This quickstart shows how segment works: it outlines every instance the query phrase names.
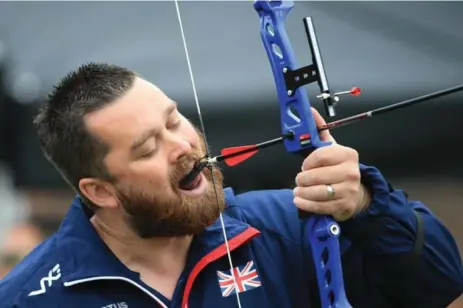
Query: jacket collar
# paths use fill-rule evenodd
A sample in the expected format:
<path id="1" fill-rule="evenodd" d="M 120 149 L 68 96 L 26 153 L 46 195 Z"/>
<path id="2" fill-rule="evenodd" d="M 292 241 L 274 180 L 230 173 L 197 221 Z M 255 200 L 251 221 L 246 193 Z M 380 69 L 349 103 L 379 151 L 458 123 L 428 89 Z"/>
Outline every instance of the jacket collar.
<path id="1" fill-rule="evenodd" d="M 86 278 L 101 276 L 113 276 L 124 277 L 135 280 L 139 278 L 139 274 L 128 269 L 112 252 L 106 245 L 100 237 L 89 220 L 93 213 L 82 203 L 81 197 L 77 196 L 73 200 L 71 206 L 60 227 L 57 234 L 58 246 L 59 250 L 62 254 L 61 270 L 64 282 L 73 281 Z M 195 247 L 194 251 L 195 256 L 189 256 L 189 258 L 198 259 L 224 244 L 223 232 L 220 219 L 219 219 L 194 239 Z M 223 218 L 228 241 L 246 231 L 253 228 L 243 222 L 224 214 Z M 226 203 L 233 202 L 233 193 L 230 189 L 226 189 Z"/>

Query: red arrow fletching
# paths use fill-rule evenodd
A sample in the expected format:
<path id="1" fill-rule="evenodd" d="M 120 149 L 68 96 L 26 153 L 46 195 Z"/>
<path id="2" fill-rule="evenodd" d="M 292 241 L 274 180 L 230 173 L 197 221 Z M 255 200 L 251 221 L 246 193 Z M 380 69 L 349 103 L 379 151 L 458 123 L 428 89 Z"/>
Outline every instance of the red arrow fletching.
<path id="1" fill-rule="evenodd" d="M 247 145 L 245 146 L 241 146 L 225 148 L 221 150 L 221 155 L 225 157 L 224 161 L 229 167 L 235 166 L 250 158 L 258 152 L 258 148 L 254 145 Z M 233 155 L 233 154 L 244 151 L 247 151 L 245 153 Z M 232 156 L 228 158 L 225 156 L 228 156 L 230 155 Z M 254 147 L 254 150 L 250 150 L 253 149 Z"/>

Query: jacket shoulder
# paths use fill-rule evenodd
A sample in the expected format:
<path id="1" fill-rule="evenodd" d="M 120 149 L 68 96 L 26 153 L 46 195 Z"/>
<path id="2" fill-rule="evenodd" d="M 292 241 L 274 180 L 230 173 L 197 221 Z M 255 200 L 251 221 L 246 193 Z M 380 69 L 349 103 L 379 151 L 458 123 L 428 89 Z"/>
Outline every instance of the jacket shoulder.
<path id="1" fill-rule="evenodd" d="M 298 217 L 298 211 L 296 206 L 293 202 L 293 193 L 291 189 L 268 190 L 258 190 L 241 193 L 235 195 L 232 189 L 226 189 L 226 195 L 227 205 L 226 213 L 231 216 L 247 223 L 261 231 L 266 231 L 293 241 L 299 241 L 300 237 L 301 227 L 300 221 Z"/>
<path id="2" fill-rule="evenodd" d="M 47 295 L 47 293 L 55 293 L 54 290 L 62 287 L 61 279 L 60 260 L 60 255 L 56 243 L 56 236 L 52 236 L 40 244 L 32 251 L 3 278 L 0 281 L 0 298 L 1 306 L 5 308 L 38 307 L 53 307 L 52 303 L 56 303 L 56 296 L 52 302 L 47 303 L 48 296 L 38 296 L 41 295 Z M 39 300 L 33 299 L 41 297 Z"/>

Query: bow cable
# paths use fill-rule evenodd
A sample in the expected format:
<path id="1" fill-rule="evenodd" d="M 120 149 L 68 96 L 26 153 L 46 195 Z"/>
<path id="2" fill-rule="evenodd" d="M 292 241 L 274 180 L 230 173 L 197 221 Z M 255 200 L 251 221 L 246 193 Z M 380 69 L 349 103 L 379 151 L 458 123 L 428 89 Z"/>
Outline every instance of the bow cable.
<path id="1" fill-rule="evenodd" d="M 175 0 L 175 3 L 180 30 L 182 38 L 185 54 L 191 82 L 194 95 L 195 102 L 200 123 L 201 129 L 204 139 L 206 151 L 206 157 L 210 157 L 210 152 L 209 147 L 207 141 L 205 129 L 202 116 L 199 102 L 195 84 L 194 78 L 185 36 L 183 26 L 182 20 L 178 3 L 178 0 Z M 227 236 L 224 222 L 222 213 L 220 213 L 221 226 L 225 243 L 230 268 L 230 272 L 233 278 L 234 284 L 237 291 L 235 292 L 237 300 L 238 308 L 242 308 L 237 284 L 236 279 L 234 272 L 234 268 Z M 216 182 L 213 170 L 211 168 L 212 181 L 216 198 L 217 205 L 219 208 L 219 198 L 216 187 Z M 210 167 L 213 168 L 212 164 Z"/>

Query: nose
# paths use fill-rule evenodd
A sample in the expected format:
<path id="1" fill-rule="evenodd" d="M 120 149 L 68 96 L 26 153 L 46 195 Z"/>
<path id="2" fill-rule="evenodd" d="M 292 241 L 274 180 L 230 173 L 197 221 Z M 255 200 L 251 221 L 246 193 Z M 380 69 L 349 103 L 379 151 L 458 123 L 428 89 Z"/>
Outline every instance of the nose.
<path id="1" fill-rule="evenodd" d="M 169 161 L 170 163 L 174 163 L 178 161 L 179 158 L 185 155 L 190 154 L 191 154 L 192 150 L 191 144 L 185 139 L 184 139 L 180 136 L 172 134 L 169 134 L 166 141 Z"/>

